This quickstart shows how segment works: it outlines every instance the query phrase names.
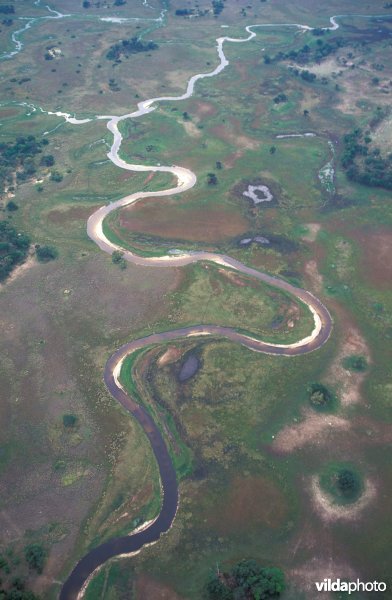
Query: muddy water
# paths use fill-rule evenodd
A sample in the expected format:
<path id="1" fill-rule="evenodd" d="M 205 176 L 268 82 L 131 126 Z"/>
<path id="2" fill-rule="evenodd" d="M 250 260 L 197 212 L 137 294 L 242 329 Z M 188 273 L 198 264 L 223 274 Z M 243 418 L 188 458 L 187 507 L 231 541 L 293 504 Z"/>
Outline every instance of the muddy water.
<path id="1" fill-rule="evenodd" d="M 200 367 L 200 362 L 196 356 L 190 355 L 183 364 L 179 374 L 178 378 L 180 382 L 185 382 L 196 374 Z"/>

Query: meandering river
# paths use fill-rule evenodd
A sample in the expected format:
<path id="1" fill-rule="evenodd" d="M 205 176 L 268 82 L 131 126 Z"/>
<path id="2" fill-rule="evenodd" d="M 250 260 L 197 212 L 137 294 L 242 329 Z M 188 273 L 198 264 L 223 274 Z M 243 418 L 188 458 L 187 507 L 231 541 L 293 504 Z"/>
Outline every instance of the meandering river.
<path id="1" fill-rule="evenodd" d="M 137 110 L 122 116 L 104 115 L 93 118 L 107 121 L 107 126 L 113 137 L 113 142 L 107 156 L 119 168 L 132 171 L 159 172 L 170 172 L 176 178 L 177 186 L 154 192 L 137 192 L 98 209 L 88 220 L 87 231 L 90 238 L 104 251 L 110 254 L 120 249 L 127 261 L 147 267 L 176 267 L 200 261 L 208 261 L 245 274 L 291 294 L 307 306 L 312 314 L 314 322 L 313 330 L 304 338 L 292 344 L 277 344 L 265 342 L 231 328 L 211 325 L 198 325 L 150 335 L 123 345 L 110 358 L 105 366 L 104 380 L 110 393 L 131 414 L 138 420 L 150 442 L 158 465 L 162 492 L 162 502 L 160 512 L 156 519 L 130 535 L 112 539 L 88 552 L 76 565 L 61 589 L 60 600 L 74 600 L 82 597 L 88 581 L 100 566 L 112 558 L 139 552 L 144 546 L 158 541 L 161 535 L 170 529 L 176 514 L 179 498 L 176 473 L 165 442 L 158 427 L 148 412 L 132 398 L 122 386 L 119 380 L 122 365 L 126 357 L 139 349 L 184 338 L 203 336 L 223 337 L 258 352 L 287 356 L 300 355 L 320 348 L 329 338 L 332 327 L 332 320 L 328 310 L 311 292 L 296 287 L 286 281 L 254 269 L 229 256 L 199 251 L 156 257 L 139 256 L 111 242 L 103 233 L 103 221 L 110 212 L 140 201 L 147 197 L 159 197 L 182 193 L 192 188 L 198 182 L 195 173 L 180 166 L 147 166 L 127 163 L 119 155 L 122 139 L 118 124 L 123 120 L 137 118 L 154 110 L 159 102 L 182 101 L 193 95 L 196 81 L 217 76 L 229 63 L 223 51 L 224 43 L 245 43 L 255 37 L 254 27 L 293 27 L 305 30 L 313 30 L 310 26 L 293 23 L 285 23 L 249 25 L 245 29 L 249 35 L 244 38 L 219 37 L 216 41 L 219 63 L 213 71 L 194 75 L 189 79 L 185 93 L 177 97 L 166 96 L 144 100 L 137 105 Z M 50 112 L 38 107 L 42 112 L 63 117 L 69 124 L 80 125 L 93 120 L 89 118 L 79 119 L 70 114 L 61 112 Z M 8 59 L 22 48 L 16 36 L 32 25 L 30 20 L 22 31 L 15 32 L 13 39 L 17 46 L 16 51 L 9 54 Z M 338 28 L 337 17 L 330 17 L 331 25 L 323 29 L 334 30 Z M 57 12 L 55 18 L 68 17 Z M 365 16 L 361 15 L 339 15 L 344 16 Z"/>

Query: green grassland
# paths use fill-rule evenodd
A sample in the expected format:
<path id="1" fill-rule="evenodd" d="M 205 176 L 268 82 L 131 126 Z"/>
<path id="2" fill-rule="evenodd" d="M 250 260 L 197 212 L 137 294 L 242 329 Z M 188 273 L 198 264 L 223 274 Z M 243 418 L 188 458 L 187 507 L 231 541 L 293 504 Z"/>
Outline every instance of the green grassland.
<path id="1" fill-rule="evenodd" d="M 120 152 L 126 160 L 142 164 L 179 164 L 197 173 L 197 185 L 186 193 L 164 199 L 178 231 L 164 235 L 148 229 L 148 214 L 137 206 L 129 212 L 144 223 L 143 234 L 126 228 L 121 219 L 127 208 L 109 216 L 104 226 L 125 245 L 154 256 L 171 248 L 216 250 L 302 285 L 320 297 L 334 316 L 334 329 L 330 342 L 317 352 L 294 358 L 265 356 L 218 339 L 173 343 L 180 356 L 162 367 L 158 360 L 169 347 L 155 348 L 125 366 L 124 383 L 152 411 L 165 434 L 180 478 L 180 508 L 170 533 L 135 557 L 108 563 L 91 583 L 85 597 L 199 599 L 209 572 L 217 564 L 230 565 L 247 556 L 283 568 L 290 584 L 285 599 L 313 598 L 302 574 L 315 556 L 323 566 L 333 557 L 370 580 L 384 580 L 389 570 L 389 503 L 392 484 L 388 462 L 386 426 L 391 422 L 391 294 L 387 287 L 392 215 L 389 192 L 349 182 L 339 164 L 342 136 L 359 125 L 377 139 L 377 127 L 370 124 L 379 106 L 389 106 L 390 38 L 376 34 L 380 22 L 344 17 L 342 28 L 323 37 L 343 36 L 349 43 L 327 59 L 335 62 L 308 65 L 318 76 L 313 84 L 291 74 L 287 59 L 266 64 L 263 57 L 317 44 L 316 36 L 290 28 L 260 28 L 251 43 L 224 46 L 230 65 L 220 76 L 197 83 L 194 97 L 179 103 L 163 103 L 150 115 L 120 124 L 125 138 Z M 2 551 L 21 555 L 27 543 L 41 543 L 49 554 L 44 581 L 21 565 L 12 565 L 12 576 L 21 574 L 43 598 L 56 598 L 59 584 L 87 550 L 114 535 L 125 534 L 157 513 L 160 499 L 157 469 L 151 450 L 139 426 L 111 399 L 101 379 L 106 360 L 119 345 L 148 333 L 198 323 L 226 324 L 281 343 L 305 336 L 312 327 L 309 313 L 291 298 L 240 276 L 235 282 L 211 265 L 194 265 L 181 269 L 119 268 L 86 237 L 85 222 L 95 208 L 130 193 L 171 187 L 170 175 L 121 172 L 106 159 L 111 137 L 102 120 L 71 127 L 60 118 L 19 106 L 20 101 L 86 116 L 131 112 L 144 97 L 183 93 L 188 76 L 216 66 L 215 38 L 222 35 L 245 36 L 244 26 L 251 23 L 297 22 L 325 26 L 331 14 L 356 12 L 391 15 L 381 0 L 359 6 L 357 1 L 300 2 L 226 2 L 222 15 L 185 19 L 173 13 L 185 3 L 174 0 L 161 24 L 142 20 L 116 24 L 99 21 L 102 16 L 157 18 L 164 5 L 155 0 L 116 7 L 82 9 L 80 0 L 54 1 L 50 6 L 74 17 L 36 21 L 22 37 L 25 48 L 11 60 L 2 62 L 0 140 L 9 142 L 21 135 L 45 136 L 64 180 L 23 183 L 16 191 L 17 212 L 0 214 L 37 243 L 55 245 L 60 258 L 48 264 L 33 263 L 24 273 L 0 289 L 1 349 L 0 386 L 2 390 L 0 448 Z M 325 528 L 313 505 L 308 482 L 329 464 L 347 464 L 376 483 L 377 497 L 356 522 L 333 522 Z M 289 441 L 311 412 L 307 389 L 312 382 L 321 382 L 337 393 L 334 416 L 350 423 L 299 439 L 293 450 L 285 451 L 275 445 L 282 430 Z M 343 405 L 340 398 L 343 382 L 332 377 L 350 327 L 358 330 L 370 354 L 357 405 Z M 140 34 L 159 45 L 159 51 L 134 55 L 115 66 L 104 57 L 111 43 Z M 18 3 L 12 26 L 0 26 L 0 49 L 11 50 L 10 33 L 20 26 L 19 16 L 46 16 L 48 10 L 31 2 L 27 11 Z M 252 206 L 242 194 L 249 183 L 265 181 L 277 200 L 273 206 Z M 330 159 L 329 139 L 335 143 L 335 195 L 324 188 L 317 174 Z M 189 236 L 189 217 L 199 211 L 214 223 L 210 237 Z M 197 354 L 201 367 L 193 377 L 181 384 L 177 375 L 188 352 Z M 240 238 L 278 235 L 280 244 L 240 246 Z M 62 57 L 48 62 L 43 56 L 49 43 L 61 47 Z M 69 412 L 78 416 L 75 428 L 65 429 L 61 417 Z M 312 132 L 316 137 L 278 139 L 276 135 Z M 225 216 L 235 224 L 237 234 L 227 234 L 223 227 Z M 314 260 L 321 278 L 314 277 L 307 265 Z M 206 183 L 209 172 L 217 174 L 217 186 Z M 273 102 L 279 93 L 286 93 L 287 102 Z M 120 91 L 110 90 L 109 79 L 115 79 Z M 299 317 L 289 329 L 290 310 Z M 343 59 L 354 62 L 355 68 L 341 66 Z M 321 68 L 328 81 L 321 84 Z M 199 0 L 201 9 L 211 2 Z"/>

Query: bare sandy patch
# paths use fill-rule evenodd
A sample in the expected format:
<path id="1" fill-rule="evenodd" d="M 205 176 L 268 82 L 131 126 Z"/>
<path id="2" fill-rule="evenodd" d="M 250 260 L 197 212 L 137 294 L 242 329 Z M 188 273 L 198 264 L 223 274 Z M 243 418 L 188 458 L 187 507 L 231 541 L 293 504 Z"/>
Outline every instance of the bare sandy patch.
<path id="1" fill-rule="evenodd" d="M 332 57 L 322 61 L 320 64 L 314 64 L 310 67 L 307 67 L 310 72 L 314 73 L 319 76 L 329 76 L 334 73 L 338 73 L 342 69 L 342 65 L 338 63 L 335 57 Z"/>
<path id="2" fill-rule="evenodd" d="M 25 273 L 38 264 L 35 259 L 35 253 L 32 249 L 29 253 L 28 257 L 25 262 L 21 264 L 14 269 L 10 275 L 4 282 L 0 284 L 0 290 L 5 289 L 8 285 L 16 280 L 25 274 Z"/>
<path id="3" fill-rule="evenodd" d="M 245 287 L 247 286 L 247 282 L 245 281 L 235 273 L 231 271 L 229 271 L 222 269 L 218 269 L 218 271 L 223 277 L 227 279 L 234 284 L 239 286 L 241 287 Z"/>
<path id="4" fill-rule="evenodd" d="M 224 160 L 224 164 L 226 168 L 233 168 L 236 162 L 243 156 L 244 152 L 244 150 L 240 151 L 237 151 L 228 155 Z"/>
<path id="5" fill-rule="evenodd" d="M 193 137 L 197 138 L 201 136 L 201 132 L 198 128 L 193 122 L 189 121 L 180 121 L 180 122 L 183 126 L 184 127 L 186 132 L 190 137 Z"/>
<path id="6" fill-rule="evenodd" d="M 174 346 L 170 346 L 158 360 L 156 364 L 160 367 L 162 367 L 168 364 L 170 364 L 177 361 L 181 356 L 183 352 L 183 350 Z"/>
<path id="7" fill-rule="evenodd" d="M 211 116 L 215 114 L 216 113 L 216 109 L 213 104 L 204 101 L 198 100 L 195 102 L 195 106 L 194 111 L 198 116 L 202 117 Z"/>
<path id="8" fill-rule="evenodd" d="M 173 70 L 165 74 L 166 82 L 168 82 L 173 88 L 178 89 L 182 91 L 186 84 L 186 83 L 193 74 L 194 73 L 183 70 Z"/>
<path id="9" fill-rule="evenodd" d="M 320 102 L 320 96 L 317 94 L 304 92 L 304 97 L 302 101 L 301 99 L 300 105 L 300 109 L 301 111 L 306 110 L 310 111 L 316 107 L 317 107 Z"/>
<path id="10" fill-rule="evenodd" d="M 316 293 L 320 293 L 322 289 L 323 279 L 321 275 L 318 270 L 317 262 L 313 259 L 305 263 L 304 269 L 305 273 L 308 277 L 311 283 L 311 286 Z"/>
<path id="11" fill-rule="evenodd" d="M 338 80 L 341 87 L 341 91 L 338 97 L 341 101 L 337 104 L 337 108 L 344 113 L 354 114 L 358 115 L 362 114 L 362 109 L 356 104 L 359 98 L 367 100 L 373 103 L 375 102 L 379 105 L 390 106 L 390 99 L 388 94 L 383 93 L 377 88 L 373 86 L 369 86 L 368 79 L 368 73 L 365 78 L 360 74 L 363 69 L 359 68 L 354 70 L 346 69 L 343 76 Z"/>
<path id="12" fill-rule="evenodd" d="M 348 326 L 345 336 L 338 353 L 330 367 L 324 379 L 338 387 L 340 400 L 343 406 L 348 406 L 357 403 L 361 401 L 361 386 L 366 376 L 366 372 L 356 372 L 345 369 L 342 364 L 344 358 L 351 355 L 363 355 L 370 363 L 370 355 L 368 347 L 364 339 L 358 330 L 352 326 Z"/>
<path id="13" fill-rule="evenodd" d="M 304 241 L 313 242 L 315 241 L 319 231 L 320 231 L 321 227 L 322 226 L 318 223 L 309 223 L 305 224 L 305 228 L 306 227 L 308 231 L 303 235 L 301 237 Z"/>
<path id="14" fill-rule="evenodd" d="M 314 557 L 300 566 L 289 571 L 290 579 L 299 586 L 301 590 L 305 591 L 306 597 L 310 600 L 314 600 L 317 594 L 317 599 L 330 599 L 331 595 L 329 592 L 323 593 L 316 592 L 315 582 L 321 582 L 326 578 L 330 578 L 335 581 L 338 578 L 349 580 L 356 580 L 358 575 L 347 563 L 337 562 L 332 556 L 324 558 Z"/>
<path id="15" fill-rule="evenodd" d="M 338 431 L 348 431 L 351 427 L 350 422 L 340 417 L 329 414 L 316 413 L 310 409 L 303 410 L 304 420 L 297 424 L 284 427 L 276 436 L 271 448 L 280 453 L 290 453 L 301 448 L 307 444 L 324 445 L 328 442 L 329 434 L 334 434 Z"/>
<path id="16" fill-rule="evenodd" d="M 241 127 L 240 122 L 236 119 L 232 118 L 228 123 L 215 126 L 215 127 L 210 130 L 213 135 L 234 146 L 240 150 L 255 150 L 260 146 L 260 142 L 241 133 Z"/>
<path id="17" fill-rule="evenodd" d="M 363 494 L 357 501 L 351 504 L 341 505 L 333 501 L 320 487 L 317 476 L 311 477 L 310 489 L 313 505 L 317 513 L 323 521 L 350 520 L 356 520 L 365 507 L 376 497 L 376 487 L 374 483 L 367 478 L 364 483 L 365 487 Z"/>

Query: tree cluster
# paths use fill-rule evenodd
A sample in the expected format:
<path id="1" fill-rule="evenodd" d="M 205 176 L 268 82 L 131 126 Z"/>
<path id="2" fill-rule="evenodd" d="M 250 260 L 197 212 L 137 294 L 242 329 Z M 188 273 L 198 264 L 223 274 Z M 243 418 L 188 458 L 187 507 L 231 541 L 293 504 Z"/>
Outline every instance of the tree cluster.
<path id="1" fill-rule="evenodd" d="M 14 14 L 15 12 L 14 6 L 12 5 L 0 5 L 0 14 Z"/>
<path id="2" fill-rule="evenodd" d="M 254 560 L 242 560 L 227 572 L 218 572 L 213 575 L 208 582 L 206 588 L 206 597 L 210 600 L 233 600 L 237 599 L 250 600 L 265 600 L 271 598 L 278 598 L 285 589 L 285 581 L 283 572 L 280 569 L 272 567 L 262 567 Z"/>
<path id="3" fill-rule="evenodd" d="M 194 14 L 195 13 L 195 9 L 191 8 L 192 9 L 178 9 L 175 11 L 175 15 L 178 16 L 190 16 Z"/>
<path id="4" fill-rule="evenodd" d="M 123 54 L 127 59 L 130 54 L 151 51 L 158 49 L 158 44 L 152 41 L 148 42 L 144 42 L 136 37 L 134 37 L 129 40 L 123 40 L 120 42 L 111 46 L 109 50 L 106 55 L 107 59 L 116 61 L 120 61 Z"/>
<path id="5" fill-rule="evenodd" d="M 0 221 L 0 281 L 4 281 L 16 266 L 24 261 L 27 255 L 30 243 L 30 240 L 28 236 L 19 232 L 11 225 L 6 221 Z"/>
<path id="6" fill-rule="evenodd" d="M 286 94 L 282 93 L 279 93 L 278 95 L 273 98 L 274 103 L 279 104 L 279 103 L 283 103 L 287 102 L 288 98 L 287 98 Z"/>
<path id="7" fill-rule="evenodd" d="M 14 566 L 21 563 L 19 556 L 15 555 L 12 549 L 8 549 L 4 555 L 0 553 L 0 572 L 1 576 L 0 583 L 0 600 L 39 600 L 38 596 L 27 590 L 23 579 L 14 572 Z M 36 546 L 41 547 L 36 544 L 30 546 Z M 25 552 L 28 547 L 26 547 Z"/>
<path id="8" fill-rule="evenodd" d="M 344 147 L 341 157 L 341 163 L 349 179 L 358 183 L 369 186 L 380 187 L 387 189 L 392 189 L 392 153 L 385 157 L 383 157 L 379 148 L 370 149 L 369 145 L 372 139 L 368 136 L 364 135 L 362 129 L 358 128 L 352 132 L 345 135 L 343 139 Z"/>
<path id="9" fill-rule="evenodd" d="M 330 55 L 336 52 L 339 48 L 343 47 L 348 43 L 340 37 L 336 37 L 325 41 L 319 38 L 313 43 L 311 45 L 307 44 L 303 45 L 300 49 L 287 52 L 278 52 L 275 57 L 265 56 L 264 61 L 268 64 L 272 62 L 278 62 L 282 60 L 289 60 L 294 61 L 298 64 L 303 65 L 316 62 L 319 63 Z M 314 35 L 322 35 L 323 30 L 316 30 L 318 29 L 312 31 Z"/>
<path id="10" fill-rule="evenodd" d="M 224 7 L 224 2 L 221 0 L 212 0 L 212 5 L 213 13 L 216 17 L 217 16 L 223 11 Z"/>
<path id="11" fill-rule="evenodd" d="M 29 180 L 37 171 L 38 163 L 36 156 L 42 153 L 42 148 L 49 143 L 46 139 L 39 141 L 32 135 L 24 137 L 18 137 L 14 143 L 10 142 L 0 142 L 0 194 L 3 193 L 6 187 L 11 185 L 13 181 L 13 176 L 16 171 L 16 179 L 21 182 Z M 39 163 L 44 166 L 49 166 L 48 163 L 54 164 L 54 159 L 52 155 L 44 155 Z"/>

